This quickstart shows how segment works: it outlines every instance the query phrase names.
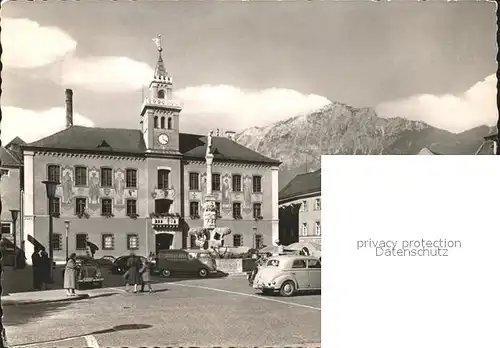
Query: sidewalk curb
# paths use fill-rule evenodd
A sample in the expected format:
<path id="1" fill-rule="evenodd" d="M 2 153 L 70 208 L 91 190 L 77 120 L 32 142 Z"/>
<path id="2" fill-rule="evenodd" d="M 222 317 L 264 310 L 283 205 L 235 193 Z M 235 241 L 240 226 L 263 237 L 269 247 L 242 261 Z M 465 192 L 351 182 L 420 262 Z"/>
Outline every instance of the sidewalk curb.
<path id="1" fill-rule="evenodd" d="M 73 297 L 69 297 L 47 300 L 43 299 L 35 300 L 19 300 L 19 301 L 7 299 L 2 299 L 2 306 L 8 306 L 25 305 L 36 304 L 53 303 L 66 302 L 82 300 L 91 298 L 92 297 L 88 294 L 79 294 Z"/>

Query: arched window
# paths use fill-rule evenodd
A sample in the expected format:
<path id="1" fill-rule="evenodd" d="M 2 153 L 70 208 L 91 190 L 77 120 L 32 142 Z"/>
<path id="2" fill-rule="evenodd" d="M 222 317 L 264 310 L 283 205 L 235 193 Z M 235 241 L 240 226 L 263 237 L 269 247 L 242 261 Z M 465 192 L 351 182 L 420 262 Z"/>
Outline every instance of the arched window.
<path id="1" fill-rule="evenodd" d="M 159 99 L 163 99 L 165 98 L 165 94 L 164 90 L 159 90 L 158 93 L 158 97 Z"/>
<path id="2" fill-rule="evenodd" d="M 167 125 L 168 129 L 172 129 L 172 119 L 170 116 L 168 119 L 168 123 Z"/>
<path id="3" fill-rule="evenodd" d="M 154 119 L 154 128 L 158 128 L 158 116 L 155 116 Z"/>
<path id="4" fill-rule="evenodd" d="M 165 117 L 161 117 L 161 129 L 165 129 Z"/>

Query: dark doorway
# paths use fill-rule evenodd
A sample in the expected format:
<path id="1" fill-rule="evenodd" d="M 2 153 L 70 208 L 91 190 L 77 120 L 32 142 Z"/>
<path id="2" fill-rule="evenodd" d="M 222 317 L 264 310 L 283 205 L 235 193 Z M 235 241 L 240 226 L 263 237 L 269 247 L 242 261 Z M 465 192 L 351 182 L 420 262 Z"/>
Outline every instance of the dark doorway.
<path id="1" fill-rule="evenodd" d="M 160 234 L 156 234 L 156 252 L 157 254 L 159 250 L 163 250 L 170 249 L 173 239 L 173 235 L 168 233 L 158 233 Z"/>
<path id="2" fill-rule="evenodd" d="M 156 200 L 155 201 L 155 213 L 158 214 L 165 214 L 169 213 L 170 210 L 170 206 L 172 202 L 172 200 L 166 199 L 158 199 Z"/>
<path id="3" fill-rule="evenodd" d="M 280 243 L 284 245 L 288 245 L 299 241 L 299 218 L 300 204 L 292 204 L 280 207 L 279 212 L 279 239 Z"/>

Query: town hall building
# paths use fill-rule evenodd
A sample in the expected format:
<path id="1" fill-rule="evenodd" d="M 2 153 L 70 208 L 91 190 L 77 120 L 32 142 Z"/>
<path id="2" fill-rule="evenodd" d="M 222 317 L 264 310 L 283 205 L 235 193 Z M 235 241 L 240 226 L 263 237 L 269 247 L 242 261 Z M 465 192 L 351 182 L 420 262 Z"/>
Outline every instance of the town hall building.
<path id="1" fill-rule="evenodd" d="M 172 99 L 173 79 L 165 69 L 160 48 L 153 79 L 139 113 L 140 129 L 122 129 L 73 126 L 73 91 L 66 89 L 66 129 L 37 141 L 23 146 L 24 188 L 22 213 L 25 252 L 29 260 L 37 242 L 48 248 L 49 238 L 49 214 L 53 215 L 53 235 L 52 244 L 54 260 L 65 260 L 66 246 L 69 253 L 85 254 L 89 242 L 97 246 L 96 258 L 108 255 L 116 257 L 134 252 L 139 255 L 147 255 L 160 249 L 175 248 L 196 248 L 195 241 L 188 233 L 191 228 L 203 226 L 201 206 L 206 195 L 207 177 L 205 158 L 208 136 L 182 133 L 180 127 L 182 104 Z M 279 239 L 278 216 L 278 173 L 279 161 L 268 158 L 237 143 L 229 136 L 211 136 L 214 159 L 212 169 L 212 189 L 217 208 L 217 226 L 230 228 L 231 234 L 225 237 L 224 246 L 245 246 L 250 248 L 273 244 Z M 56 197 L 49 205 L 44 182 L 48 180 L 57 181 Z"/>

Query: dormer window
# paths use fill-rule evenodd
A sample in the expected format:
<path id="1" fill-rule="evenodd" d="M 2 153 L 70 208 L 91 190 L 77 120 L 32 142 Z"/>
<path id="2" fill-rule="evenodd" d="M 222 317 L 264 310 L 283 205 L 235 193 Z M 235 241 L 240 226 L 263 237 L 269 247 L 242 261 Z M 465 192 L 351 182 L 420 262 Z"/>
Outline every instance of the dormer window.
<path id="1" fill-rule="evenodd" d="M 164 90 L 159 90 L 158 93 L 158 97 L 159 99 L 163 99 L 165 98 L 165 94 Z"/>
<path id="2" fill-rule="evenodd" d="M 109 144 L 104 140 L 96 147 L 101 148 L 111 148 Z"/>

